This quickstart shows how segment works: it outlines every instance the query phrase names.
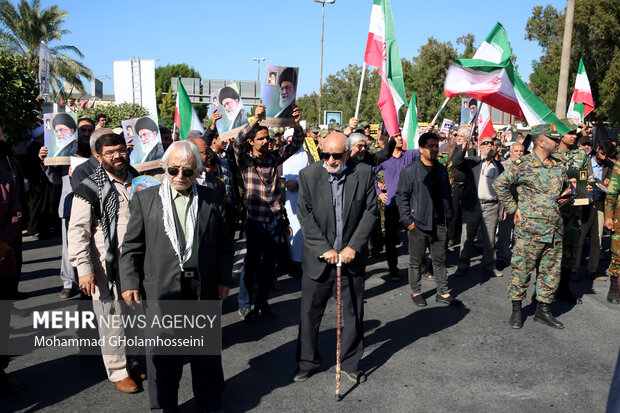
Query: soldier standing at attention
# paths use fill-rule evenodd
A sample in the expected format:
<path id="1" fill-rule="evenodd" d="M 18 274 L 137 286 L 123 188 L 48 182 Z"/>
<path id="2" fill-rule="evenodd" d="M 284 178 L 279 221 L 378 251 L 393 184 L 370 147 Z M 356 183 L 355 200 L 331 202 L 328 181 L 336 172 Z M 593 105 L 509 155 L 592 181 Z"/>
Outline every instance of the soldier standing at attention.
<path id="1" fill-rule="evenodd" d="M 574 296 L 571 291 L 569 285 L 571 273 L 575 267 L 576 260 L 581 258 L 577 256 L 578 245 L 581 232 L 582 216 L 582 207 L 573 205 L 563 207 L 561 211 L 564 228 L 563 245 L 560 282 L 557 293 L 558 298 L 574 304 L 581 304 L 582 300 Z M 587 152 L 581 146 L 575 145 L 577 138 L 577 125 L 569 119 L 563 119 L 563 121 L 571 130 L 562 136 L 558 150 L 553 156 L 556 160 L 562 164 L 567 172 L 570 170 L 582 170 L 587 168 L 588 158 Z"/>
<path id="2" fill-rule="evenodd" d="M 522 301 L 526 296 L 531 273 L 537 266 L 538 276 L 536 284 L 537 307 L 534 320 L 555 328 L 564 328 L 563 324 L 554 317 L 549 307 L 559 283 L 563 229 L 560 206 L 566 202 L 566 196 L 575 190 L 569 184 L 565 169 L 551 155 L 556 149 L 562 136 L 555 129 L 554 124 L 543 124 L 532 127 L 532 131 L 534 148 L 533 152 L 516 160 L 511 168 L 498 177 L 493 185 L 498 197 L 505 207 L 505 214 L 515 214 L 515 242 L 511 264 L 512 272 L 508 293 L 513 305 L 509 325 L 514 328 L 522 328 Z M 518 205 L 509 190 L 512 185 L 516 186 L 518 197 Z"/>
<path id="3" fill-rule="evenodd" d="M 620 204 L 617 199 L 620 193 L 620 162 L 617 162 L 613 170 L 612 175 L 605 200 L 605 207 L 604 211 L 605 217 L 605 227 L 613 232 L 611 239 L 611 246 L 610 250 L 612 254 L 608 274 L 610 277 L 610 287 L 607 298 L 608 302 L 615 304 L 620 304 L 619 288 L 620 286 L 619 278 L 620 272 Z"/>

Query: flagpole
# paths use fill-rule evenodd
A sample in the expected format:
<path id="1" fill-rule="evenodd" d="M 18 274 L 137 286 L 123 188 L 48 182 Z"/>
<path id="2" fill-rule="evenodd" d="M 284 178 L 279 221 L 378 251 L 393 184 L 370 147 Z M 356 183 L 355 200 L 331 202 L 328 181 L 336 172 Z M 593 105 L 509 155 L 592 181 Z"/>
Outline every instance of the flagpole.
<path id="1" fill-rule="evenodd" d="M 480 107 L 482 104 L 482 102 L 480 102 L 480 106 L 477 105 L 475 115 L 472 120 L 472 125 L 467 142 L 469 144 L 472 140 L 474 129 L 476 126 L 476 124 L 479 112 Z"/>
<path id="2" fill-rule="evenodd" d="M 445 107 L 450 98 L 451 97 L 446 97 L 446 98 L 431 122 L 431 123 L 435 123 L 438 117 L 442 111 Z"/>
<path id="3" fill-rule="evenodd" d="M 358 118 L 362 91 L 363 89 L 363 84 L 365 76 L 366 66 L 366 62 L 363 63 L 363 64 L 360 82 L 360 86 L 359 87 L 357 101 L 355 113 L 355 118 Z"/>

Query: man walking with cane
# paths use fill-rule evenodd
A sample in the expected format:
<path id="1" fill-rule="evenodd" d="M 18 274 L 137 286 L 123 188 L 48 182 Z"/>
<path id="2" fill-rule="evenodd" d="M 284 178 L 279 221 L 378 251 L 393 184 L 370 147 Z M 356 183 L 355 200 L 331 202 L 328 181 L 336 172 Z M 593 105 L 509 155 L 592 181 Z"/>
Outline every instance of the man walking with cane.
<path id="1" fill-rule="evenodd" d="M 343 327 L 340 358 L 342 374 L 353 382 L 360 383 L 366 381 L 366 375 L 357 367 L 363 353 L 363 292 L 368 240 L 378 217 L 373 175 L 370 166 L 349 159 L 350 149 L 345 134 L 333 131 L 325 139 L 321 156 L 322 162 L 316 162 L 301 170 L 298 206 L 297 212 L 304 238 L 303 244 L 302 265 L 303 272 L 300 327 L 297 346 L 297 356 L 298 368 L 294 377 L 295 382 L 305 381 L 320 370 L 320 359 L 318 348 L 318 335 L 321 320 L 336 279 L 336 264 L 341 261 Z M 326 196 L 326 189 L 330 188 L 331 196 Z"/>

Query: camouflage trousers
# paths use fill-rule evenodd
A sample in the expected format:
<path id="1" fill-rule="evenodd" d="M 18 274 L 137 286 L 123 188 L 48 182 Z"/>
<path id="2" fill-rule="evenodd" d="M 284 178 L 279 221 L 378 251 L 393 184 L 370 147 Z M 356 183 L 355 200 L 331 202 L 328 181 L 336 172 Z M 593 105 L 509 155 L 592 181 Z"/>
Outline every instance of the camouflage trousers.
<path id="1" fill-rule="evenodd" d="M 556 239 L 554 243 L 549 243 L 534 241 L 515 236 L 511 263 L 512 271 L 508 293 L 509 299 L 513 301 L 523 301 L 526 297 L 527 289 L 532 272 L 537 268 L 538 272 L 536 284 L 536 292 L 537 300 L 542 303 L 552 303 L 560 278 L 560 265 L 562 257 L 562 241 Z"/>
<path id="2" fill-rule="evenodd" d="M 561 265 L 562 269 L 571 271 L 575 268 L 575 264 L 580 257 L 577 256 L 579 241 L 581 235 L 582 215 L 582 206 L 574 206 L 570 207 L 562 208 L 562 217 L 564 226 L 563 245 Z"/>
<path id="3" fill-rule="evenodd" d="M 611 254 L 611 260 L 610 265 L 608 271 L 608 275 L 611 277 L 618 277 L 620 274 L 620 234 L 613 233 L 611 237 L 611 249 L 610 247 Z"/>

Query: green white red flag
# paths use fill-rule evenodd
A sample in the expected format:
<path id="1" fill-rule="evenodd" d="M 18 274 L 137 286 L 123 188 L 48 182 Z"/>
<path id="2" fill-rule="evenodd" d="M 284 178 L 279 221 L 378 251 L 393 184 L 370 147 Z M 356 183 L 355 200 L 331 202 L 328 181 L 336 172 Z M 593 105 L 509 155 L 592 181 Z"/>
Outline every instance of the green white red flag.
<path id="1" fill-rule="evenodd" d="M 580 59 L 578 70 L 575 83 L 575 87 L 567 113 L 567 118 L 573 119 L 577 124 L 581 123 L 588 114 L 594 110 L 594 106 L 592 94 L 589 82 L 583 61 L 584 60 Z"/>
<path id="2" fill-rule="evenodd" d="M 402 134 L 404 146 L 404 149 L 414 149 L 418 148 L 419 133 L 418 128 L 416 95 L 412 91 L 412 96 L 409 104 L 404 123 Z"/>
<path id="3" fill-rule="evenodd" d="M 449 67 L 444 86 L 445 97 L 453 97 L 463 93 L 500 110 L 526 120 L 530 126 L 546 123 L 554 123 L 559 133 L 566 133 L 570 130 L 525 84 L 516 71 L 510 59 L 512 52 L 506 31 L 498 22 L 477 51 L 472 59 L 458 59 Z"/>
<path id="4" fill-rule="evenodd" d="M 478 140 L 479 140 L 485 137 L 495 137 L 495 130 L 492 123 L 490 114 L 489 105 L 485 103 L 480 103 L 480 107 L 478 111 L 478 117 L 476 121 L 478 128 Z"/>
<path id="5" fill-rule="evenodd" d="M 181 82 L 180 76 L 178 79 L 178 88 L 177 92 L 175 114 L 174 119 L 174 123 L 179 130 L 179 136 L 180 140 L 186 139 L 189 131 L 192 130 L 199 130 L 204 134 L 204 129 L 196 112 Z"/>
<path id="6" fill-rule="evenodd" d="M 377 105 L 380 109 L 384 124 L 390 136 L 396 135 L 399 130 L 398 110 L 401 106 L 406 105 L 406 96 L 401 62 L 396 41 L 391 9 L 389 0 L 374 0 L 371 13 L 370 26 L 364 60 L 366 64 L 378 68 L 382 80 L 379 98 Z"/>

